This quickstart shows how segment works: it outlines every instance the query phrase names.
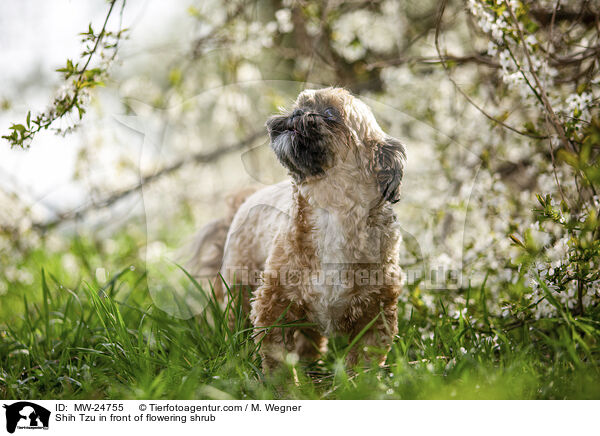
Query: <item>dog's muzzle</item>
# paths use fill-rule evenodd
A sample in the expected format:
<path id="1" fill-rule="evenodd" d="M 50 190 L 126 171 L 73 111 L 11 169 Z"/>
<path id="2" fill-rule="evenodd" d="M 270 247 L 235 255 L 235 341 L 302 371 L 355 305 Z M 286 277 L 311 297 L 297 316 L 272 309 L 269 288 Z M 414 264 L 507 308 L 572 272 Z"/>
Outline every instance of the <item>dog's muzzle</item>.
<path id="1" fill-rule="evenodd" d="M 297 109 L 288 116 L 274 116 L 266 123 L 271 139 L 271 146 L 280 162 L 297 178 L 302 179 L 308 176 L 316 176 L 324 173 L 324 169 L 330 159 L 329 152 L 323 133 L 324 126 L 320 115 L 308 112 L 302 109 Z"/>

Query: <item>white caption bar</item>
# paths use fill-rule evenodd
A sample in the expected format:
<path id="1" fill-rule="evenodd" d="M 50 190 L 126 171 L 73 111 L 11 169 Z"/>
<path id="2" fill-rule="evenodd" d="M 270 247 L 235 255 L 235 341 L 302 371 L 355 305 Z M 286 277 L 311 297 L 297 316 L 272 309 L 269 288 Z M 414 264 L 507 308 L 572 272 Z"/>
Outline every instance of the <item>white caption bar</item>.
<path id="1" fill-rule="evenodd" d="M 328 434 L 356 434 L 365 435 L 384 434 L 505 435 L 510 433 L 556 435 L 597 432 L 597 419 L 598 401 L 281 401 L 59 401 L 16 401 L 0 401 L 4 408 L 0 416 L 0 434 L 36 435 L 38 430 L 44 430 L 43 436 L 52 434 L 85 436 L 115 434 L 165 434 L 172 431 L 178 435 L 221 434 L 235 434 L 285 435 Z"/>

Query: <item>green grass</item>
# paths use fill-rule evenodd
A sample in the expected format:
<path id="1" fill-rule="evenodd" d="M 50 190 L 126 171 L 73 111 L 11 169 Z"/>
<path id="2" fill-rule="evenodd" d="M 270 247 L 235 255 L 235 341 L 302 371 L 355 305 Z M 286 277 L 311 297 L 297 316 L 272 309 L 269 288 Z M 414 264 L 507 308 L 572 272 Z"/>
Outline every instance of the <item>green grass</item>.
<path id="1" fill-rule="evenodd" d="M 143 269 L 126 267 L 116 271 L 109 283 L 101 284 L 94 282 L 92 249 L 88 247 L 81 252 L 90 264 L 80 266 L 89 279 L 75 281 L 66 274 L 54 257 L 39 252 L 31 254 L 25 262 L 29 265 L 47 265 L 47 270 L 36 270 L 34 284 L 16 286 L 0 298 L 0 397 L 7 399 L 161 399 L 232 399 L 481 399 L 600 398 L 600 373 L 598 363 L 597 322 L 586 323 L 587 332 L 577 328 L 580 319 L 539 321 L 520 325 L 495 319 L 485 311 L 485 302 L 467 298 L 469 310 L 482 312 L 481 322 L 473 323 L 469 317 L 453 317 L 446 314 L 442 299 L 436 314 L 421 312 L 416 305 L 410 319 L 400 319 L 399 330 L 385 368 L 370 368 L 347 371 L 342 361 L 349 342 L 344 338 L 334 338 L 322 362 L 308 367 L 297 367 L 300 384 L 294 384 L 291 365 L 272 375 L 263 375 L 252 330 L 240 328 L 244 321 L 236 307 L 224 307 L 209 298 L 204 312 L 196 317 L 184 320 L 173 317 L 155 307 L 149 295 Z M 230 332 L 227 321 L 228 310 L 236 310 L 238 328 Z M 485 294 L 483 287 L 479 292 L 463 291 L 468 294 Z M 202 292 L 190 281 L 193 292 Z"/>

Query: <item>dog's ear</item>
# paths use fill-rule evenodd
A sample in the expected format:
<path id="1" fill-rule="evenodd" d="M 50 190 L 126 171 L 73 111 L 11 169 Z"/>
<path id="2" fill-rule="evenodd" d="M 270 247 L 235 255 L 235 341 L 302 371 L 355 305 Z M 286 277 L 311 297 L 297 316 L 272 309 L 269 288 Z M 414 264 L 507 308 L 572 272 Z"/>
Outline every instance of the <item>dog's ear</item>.
<path id="1" fill-rule="evenodd" d="M 375 144 L 374 153 L 373 171 L 379 187 L 383 199 L 392 203 L 398 202 L 400 198 L 400 191 L 406 158 L 405 147 L 400 141 L 392 137 L 386 135 L 383 139 Z"/>

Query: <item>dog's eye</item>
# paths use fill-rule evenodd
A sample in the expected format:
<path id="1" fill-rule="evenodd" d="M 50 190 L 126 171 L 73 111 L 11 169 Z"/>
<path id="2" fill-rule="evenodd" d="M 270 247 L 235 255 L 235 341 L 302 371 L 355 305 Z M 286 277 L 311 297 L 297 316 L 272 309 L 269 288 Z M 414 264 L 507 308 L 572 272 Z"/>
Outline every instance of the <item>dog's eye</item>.
<path id="1" fill-rule="evenodd" d="M 331 107 L 327 108 L 326 108 L 323 113 L 325 117 L 330 118 L 335 118 L 339 115 L 337 110 L 335 108 Z"/>

